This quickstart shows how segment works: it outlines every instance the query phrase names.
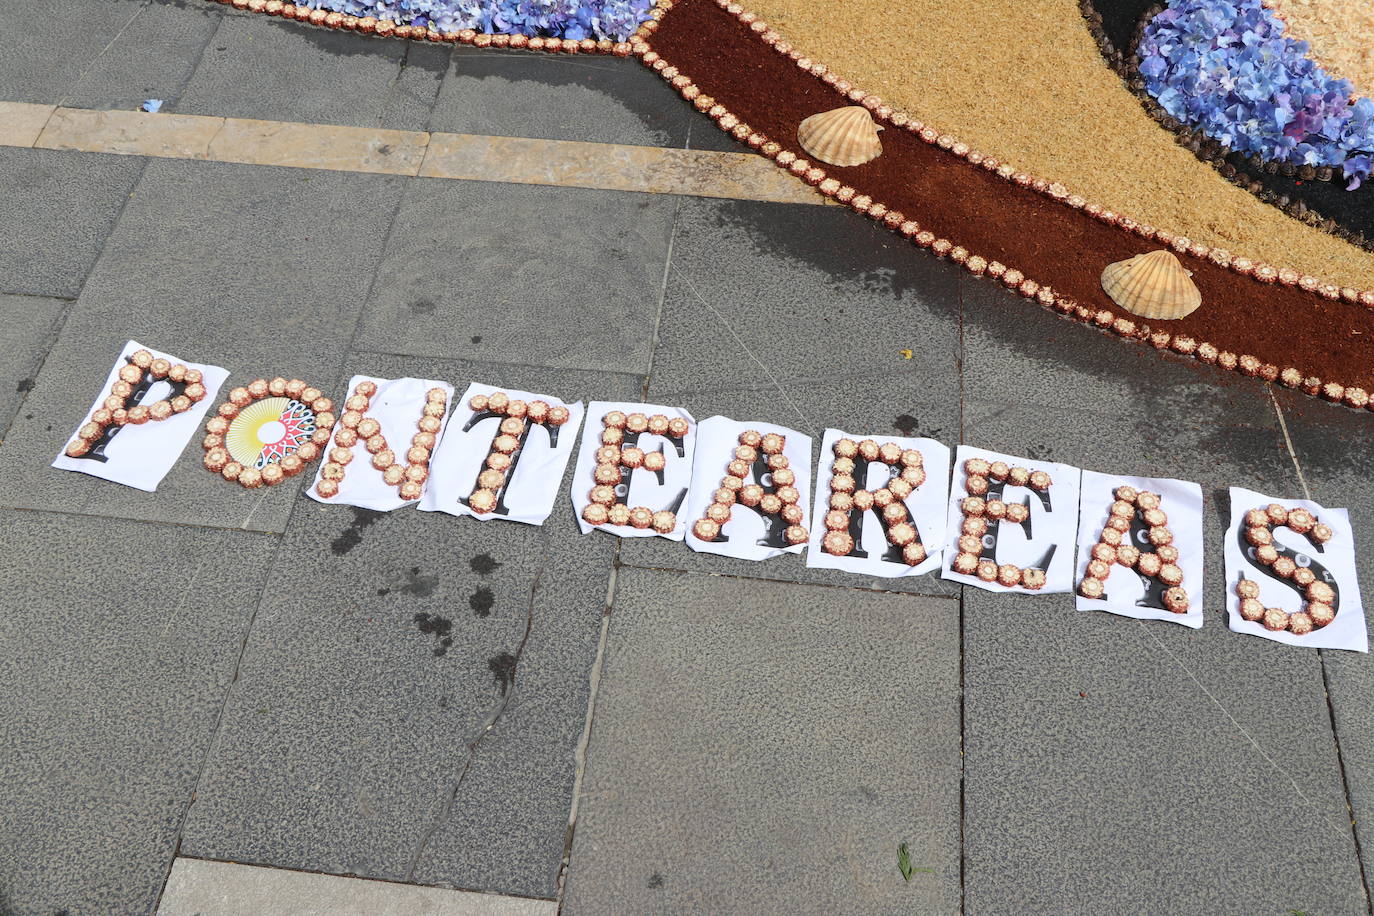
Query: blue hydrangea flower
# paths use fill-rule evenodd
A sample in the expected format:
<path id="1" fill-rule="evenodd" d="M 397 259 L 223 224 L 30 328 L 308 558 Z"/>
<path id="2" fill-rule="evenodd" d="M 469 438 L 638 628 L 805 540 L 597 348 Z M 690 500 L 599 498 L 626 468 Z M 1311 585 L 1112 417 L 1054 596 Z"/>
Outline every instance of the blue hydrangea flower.
<path id="1" fill-rule="evenodd" d="M 306 6 L 357 16 L 370 16 L 403 24 L 427 27 L 446 32 L 470 29 L 487 32 L 580 40 L 584 39 L 626 41 L 647 16 L 653 0 L 299 0 Z"/>
<path id="2" fill-rule="evenodd" d="M 1365 97 L 1354 98 L 1350 82 L 1332 77 L 1307 56 L 1308 44 L 1286 37 L 1284 23 L 1258 0 L 1169 0 L 1168 6 L 1147 25 L 1137 50 L 1147 91 L 1174 118 L 1237 151 L 1255 154 L 1269 161 L 1340 168 L 1353 191 L 1374 169 L 1374 102 Z"/>

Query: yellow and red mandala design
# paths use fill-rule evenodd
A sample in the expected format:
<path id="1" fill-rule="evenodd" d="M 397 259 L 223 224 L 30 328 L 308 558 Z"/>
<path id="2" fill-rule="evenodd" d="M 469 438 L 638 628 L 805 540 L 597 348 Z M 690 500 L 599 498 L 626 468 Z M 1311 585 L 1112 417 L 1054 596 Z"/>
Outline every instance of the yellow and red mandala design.
<path id="1" fill-rule="evenodd" d="M 232 459 L 245 467 L 262 468 L 268 464 L 278 462 L 310 440 L 316 428 L 315 415 L 309 406 L 289 397 L 269 397 L 254 402 L 246 407 L 231 421 L 224 443 Z"/>

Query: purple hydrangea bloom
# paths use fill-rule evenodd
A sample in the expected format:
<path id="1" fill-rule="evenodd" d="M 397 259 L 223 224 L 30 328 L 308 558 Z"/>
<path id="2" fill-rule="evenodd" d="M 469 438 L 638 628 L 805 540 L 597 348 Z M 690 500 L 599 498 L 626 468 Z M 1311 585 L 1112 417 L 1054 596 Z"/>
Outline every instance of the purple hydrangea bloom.
<path id="1" fill-rule="evenodd" d="M 1258 155 L 1267 160 L 1302 165 L 1339 167 L 1353 191 L 1374 169 L 1374 102 L 1364 97 L 1355 98 L 1349 81 L 1333 78 L 1307 56 L 1308 44 L 1286 37 L 1284 23 L 1259 0 L 1169 0 L 1168 6 L 1147 25 L 1137 50 L 1147 91 L 1174 118 L 1237 151 Z"/>
<path id="2" fill-rule="evenodd" d="M 357 16 L 370 16 L 403 24 L 427 27 L 446 32 L 473 29 L 477 31 L 580 40 L 584 39 L 626 41 L 647 16 L 653 0 L 298 0 L 306 6 Z"/>

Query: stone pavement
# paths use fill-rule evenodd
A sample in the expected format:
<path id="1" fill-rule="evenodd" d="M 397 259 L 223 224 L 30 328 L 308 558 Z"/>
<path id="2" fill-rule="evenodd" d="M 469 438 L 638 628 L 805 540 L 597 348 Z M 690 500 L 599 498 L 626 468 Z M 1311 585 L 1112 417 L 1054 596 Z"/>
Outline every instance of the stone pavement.
<path id="1" fill-rule="evenodd" d="M 0 595 L 0 913 L 432 912 L 437 913 L 1369 913 L 1363 850 L 1374 848 L 1374 670 L 1364 654 L 1301 652 L 1225 629 L 1219 531 L 1228 484 L 1351 507 L 1361 558 L 1374 560 L 1371 419 L 1119 342 L 1059 320 L 843 211 L 792 195 L 635 62 L 410 45 L 323 32 L 196 0 L 0 0 L 2 21 L 42 26 L 0 30 L 0 102 L 126 112 L 152 97 L 180 116 L 279 122 L 235 148 L 128 147 L 127 121 L 48 112 L 25 140 L 0 137 Z M 796 426 L 924 435 L 1093 468 L 1200 481 L 1207 499 L 1207 625 L 1200 631 L 1073 611 L 1070 597 L 997 597 L 933 578 L 873 581 L 807 567 L 794 555 L 759 564 L 698 555 L 679 544 L 578 535 L 566 490 L 543 528 L 321 506 L 302 497 L 303 479 L 256 493 L 215 482 L 189 448 L 155 495 L 48 468 L 127 338 L 232 369 L 231 382 L 280 371 L 341 389 L 353 372 L 481 381 L 579 398 L 644 400 Z M 371 143 L 379 129 L 503 153 L 452 178 L 378 167 L 376 158 L 330 160 L 339 143 Z M 895 863 L 902 842 L 919 870 L 906 883 Z M 688 163 L 677 186 L 662 179 L 662 162 Z M 77 126 L 43 149 L 55 117 Z"/>

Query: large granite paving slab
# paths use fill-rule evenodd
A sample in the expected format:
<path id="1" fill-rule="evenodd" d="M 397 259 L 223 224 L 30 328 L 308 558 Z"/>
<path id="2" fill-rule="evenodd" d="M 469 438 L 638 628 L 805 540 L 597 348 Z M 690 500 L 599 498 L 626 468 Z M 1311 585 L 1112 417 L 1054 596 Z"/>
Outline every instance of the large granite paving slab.
<path id="1" fill-rule="evenodd" d="M 672 196 L 426 179 L 409 182 L 359 334 L 358 346 L 386 352 L 432 356 L 450 356 L 562 368 L 644 373 L 648 368 L 677 200 Z"/>
<path id="2" fill-rule="evenodd" d="M 0 187 L 6 188 L 4 218 L 0 220 L 0 292 L 67 298 L 77 297 L 144 165 L 141 158 L 15 148 L 0 148 Z"/>
<path id="3" fill-rule="evenodd" d="M 14 506 L 197 524 L 280 531 L 304 477 L 252 492 L 216 478 L 203 468 L 197 435 L 154 494 L 48 467 L 98 394 L 118 350 L 129 338 L 189 360 L 219 365 L 230 370 L 230 387 L 264 376 L 298 377 L 327 388 L 342 372 L 344 355 L 378 260 L 402 180 L 397 178 L 155 159 L 148 168 L 54 346 L 0 450 L 0 502 Z"/>
<path id="4" fill-rule="evenodd" d="M 208 44 L 194 74 L 176 106 L 178 112 L 217 116 L 416 130 L 424 129 L 448 61 L 449 47 L 374 38 L 261 15 L 226 15 Z"/>
<path id="5" fill-rule="evenodd" d="M 1374 461 L 1369 445 L 1374 434 L 1374 415 L 1331 405 L 1291 392 L 1276 391 L 1303 477 L 1274 495 L 1290 497 L 1305 496 L 1304 485 L 1314 500 L 1330 508 L 1349 508 L 1366 619 L 1374 609 L 1374 498 L 1369 487 Z M 1356 826 L 1366 858 L 1374 847 L 1374 744 L 1374 666 L 1369 655 L 1335 650 L 1321 651 L 1328 681 L 1327 685 Z"/>
<path id="6" fill-rule="evenodd" d="M 431 128 L 436 131 L 650 146 L 684 146 L 689 123 L 697 115 L 657 74 L 633 60 L 600 55 L 552 55 L 539 52 L 501 51 L 456 47 L 433 110 Z"/>
<path id="7" fill-rule="evenodd" d="M 955 600 L 705 576 L 680 571 L 620 570 L 571 854 L 565 913 L 956 913 L 960 911 L 959 613 Z M 915 872 L 907 883 L 898 869 L 898 846 L 906 843 Z"/>
<path id="8" fill-rule="evenodd" d="M 575 748 L 584 726 L 591 668 L 596 654 L 615 544 L 609 537 L 578 535 L 565 483 L 551 518 L 541 527 L 402 509 L 385 514 L 302 501 L 297 505 L 269 582 L 219 740 L 188 822 L 181 852 L 186 855 L 546 898 L 554 897 L 571 802 Z M 639 378 L 357 354 L 350 361 L 379 374 L 449 379 L 461 390 L 469 379 L 555 394 L 566 399 L 634 395 Z"/>
<path id="9" fill-rule="evenodd" d="M 176 101 L 220 17 L 221 6 L 205 2 L 139 2 L 135 0 L 64 0 L 60 4 L 35 0 L 0 0 L 0 16 L 7 25 L 0 33 L 0 99 L 87 108 L 136 108 L 149 98 Z"/>
<path id="10" fill-rule="evenodd" d="M 812 437 L 816 461 L 824 429 L 833 426 L 856 434 L 926 436 L 951 444 L 957 441 L 959 416 L 957 271 L 843 209 L 750 202 L 684 199 L 680 213 L 647 400 L 684 408 L 700 421 L 716 415 L 778 423 Z M 950 595 L 957 589 L 931 575 L 899 579 L 872 579 L 834 570 L 806 568 L 803 556 L 791 554 L 756 563 L 697 552 L 660 539 L 627 541 L 620 556 L 628 564 Z"/>
<path id="11" fill-rule="evenodd" d="M 1158 913 L 1353 912 L 1363 910 L 1365 901 L 1317 654 L 1229 632 L 1224 615 L 1221 541 L 1228 485 L 1289 492 L 1297 481 L 1265 387 L 1143 351 L 1141 361 L 1119 343 L 1033 310 L 992 286 L 968 279 L 964 290 L 965 378 L 964 441 L 997 450 L 1106 471 L 1197 480 L 1205 494 L 1205 627 L 1200 630 L 1074 610 L 1072 595 L 1011 596 L 967 588 L 964 593 L 966 907 L 978 913 Z M 1257 865 L 1256 850 L 1302 850 L 1301 868 L 1273 869 Z"/>
<path id="12" fill-rule="evenodd" d="M 205 758 L 275 544 L 269 535 L 0 510 L 0 589 L 6 597 L 0 619 L 0 910 L 7 914 L 151 912 L 176 849 L 178 830 Z"/>
<path id="13" fill-rule="evenodd" d="M 34 383 L 34 377 L 42 363 L 68 305 L 67 301 L 41 297 L 0 294 L 0 325 L 7 331 L 0 341 L 0 441 L 4 438 L 11 420 Z"/>

